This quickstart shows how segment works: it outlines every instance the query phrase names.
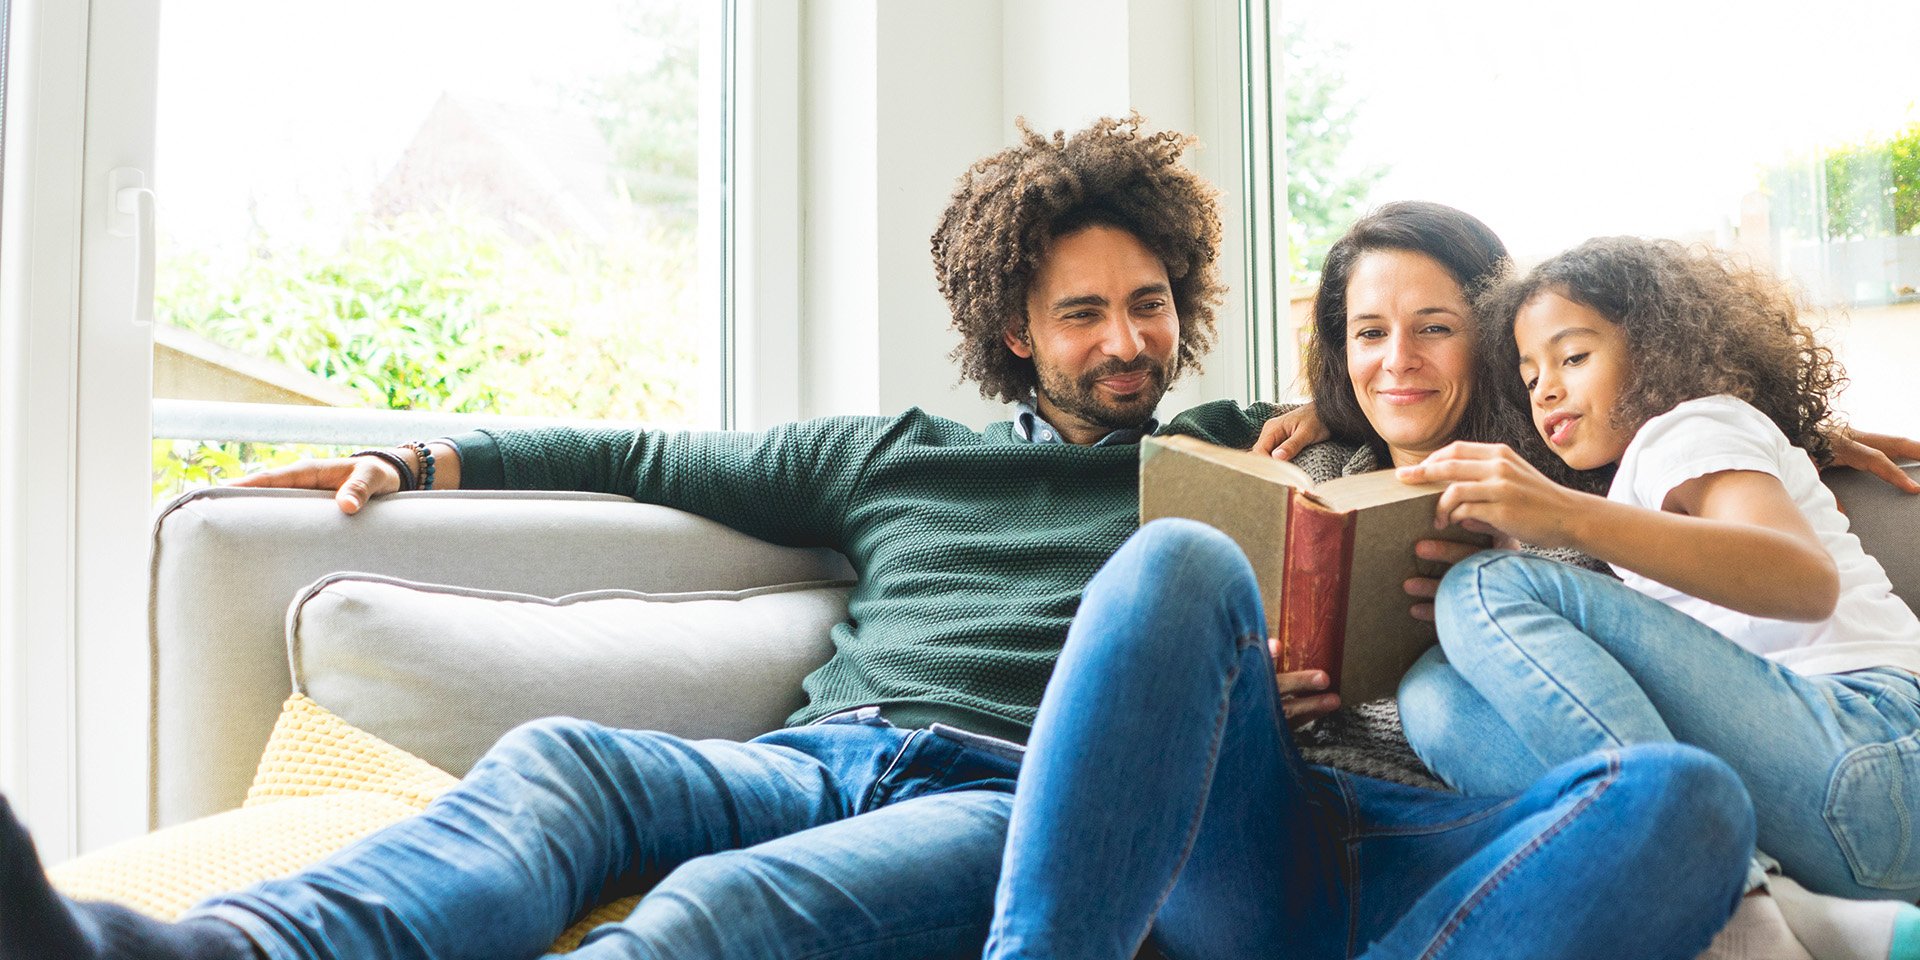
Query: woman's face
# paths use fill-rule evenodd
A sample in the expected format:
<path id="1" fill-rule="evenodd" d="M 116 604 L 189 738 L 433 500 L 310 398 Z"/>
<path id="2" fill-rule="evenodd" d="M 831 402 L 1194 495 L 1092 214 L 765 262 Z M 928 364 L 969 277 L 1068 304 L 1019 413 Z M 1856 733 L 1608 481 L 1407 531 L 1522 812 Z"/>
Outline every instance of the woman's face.
<path id="1" fill-rule="evenodd" d="M 1346 358 L 1354 395 L 1373 428 L 1385 440 L 1395 466 L 1413 464 L 1454 439 L 1473 391 L 1474 348 L 1473 319 L 1462 287 L 1439 262 L 1423 254 L 1400 250 L 1375 250 L 1362 254 L 1353 267 L 1347 284 Z"/>

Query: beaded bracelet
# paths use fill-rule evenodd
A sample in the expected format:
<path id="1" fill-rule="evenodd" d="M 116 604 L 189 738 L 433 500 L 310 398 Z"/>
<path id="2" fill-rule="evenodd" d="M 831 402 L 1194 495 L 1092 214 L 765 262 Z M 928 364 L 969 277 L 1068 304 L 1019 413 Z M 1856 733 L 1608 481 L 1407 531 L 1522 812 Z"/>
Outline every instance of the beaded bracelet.
<path id="1" fill-rule="evenodd" d="M 435 459 L 428 443 L 419 441 L 410 441 L 402 445 L 414 452 L 420 466 L 420 483 L 418 489 L 423 490 L 433 490 L 436 472 Z"/>
<path id="2" fill-rule="evenodd" d="M 389 450 L 368 449 L 354 452 L 350 457 L 372 456 L 394 467 L 400 476 L 400 490 L 403 492 L 415 489 L 415 478 L 412 470 L 403 458 Z"/>

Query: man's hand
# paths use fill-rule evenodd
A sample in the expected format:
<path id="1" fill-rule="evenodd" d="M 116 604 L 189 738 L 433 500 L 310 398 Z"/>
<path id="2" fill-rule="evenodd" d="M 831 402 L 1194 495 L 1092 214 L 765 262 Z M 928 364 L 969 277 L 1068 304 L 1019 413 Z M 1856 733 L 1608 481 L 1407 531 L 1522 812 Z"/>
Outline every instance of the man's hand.
<path id="1" fill-rule="evenodd" d="M 300 461 L 290 465 L 256 472 L 230 482 L 230 486 L 332 490 L 337 505 L 346 514 L 354 514 L 374 496 L 395 492 L 400 489 L 401 477 L 392 466 L 376 457 L 358 457 Z"/>
<path id="2" fill-rule="evenodd" d="M 1901 491 L 1910 494 L 1920 493 L 1920 483 L 1900 468 L 1894 460 L 1920 460 L 1920 441 L 1888 435 L 1845 429 L 1832 436 L 1833 464 L 1852 468 L 1875 475 Z"/>
<path id="3" fill-rule="evenodd" d="M 1330 680 L 1324 671 L 1310 670 L 1291 672 L 1276 672 L 1276 680 L 1281 699 L 1283 714 L 1290 726 L 1296 728 L 1336 710 L 1341 705 L 1338 694 L 1326 691 Z M 1276 664 L 1279 658 L 1279 638 L 1269 638 L 1269 650 Z"/>
<path id="4" fill-rule="evenodd" d="M 1313 404 L 1309 402 L 1270 419 L 1263 425 L 1261 433 L 1252 448 L 1253 452 L 1269 455 L 1277 459 L 1290 460 L 1308 446 L 1330 438 L 1330 434 L 1315 412 Z"/>
<path id="5" fill-rule="evenodd" d="M 1415 544 L 1415 555 L 1419 559 L 1444 565 L 1449 568 L 1483 549 L 1479 545 L 1447 540 L 1423 540 Z M 1443 570 L 1434 576 L 1408 578 L 1403 584 L 1404 591 L 1417 601 L 1410 608 L 1411 615 L 1416 619 L 1432 622 L 1435 618 L 1434 600 L 1441 579 L 1447 571 Z"/>

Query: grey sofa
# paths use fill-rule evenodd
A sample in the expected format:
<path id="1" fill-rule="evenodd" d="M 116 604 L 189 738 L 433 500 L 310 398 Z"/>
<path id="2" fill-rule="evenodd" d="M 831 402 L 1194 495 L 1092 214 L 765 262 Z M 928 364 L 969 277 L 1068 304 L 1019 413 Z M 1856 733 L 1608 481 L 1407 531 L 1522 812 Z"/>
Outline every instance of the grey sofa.
<path id="1" fill-rule="evenodd" d="M 799 680 L 831 652 L 825 630 L 844 614 L 845 588 L 855 574 L 835 552 L 774 547 L 688 514 L 604 495 L 462 491 L 394 495 L 348 518 L 322 493 L 227 488 L 188 493 L 165 509 L 156 523 L 152 570 L 153 721 L 151 772 L 153 826 L 165 826 L 239 806 L 290 681 L 348 720 L 457 774 L 479 748 L 522 719 L 557 713 L 694 735 L 746 736 L 774 726 L 800 702 Z M 394 588 L 450 603 L 498 603 L 513 611 L 599 600 L 699 602 L 672 608 L 681 621 L 730 618 L 746 627 L 687 646 L 645 636 L 609 638 L 584 654 L 505 615 L 480 623 L 492 639 L 443 651 L 463 638 L 428 615 L 368 626 L 380 592 Z M 1888 566 L 1897 592 L 1913 604 L 1920 595 L 1920 497 L 1904 497 L 1874 478 L 1841 471 L 1827 477 L 1868 548 Z M 551 675 L 553 662 L 577 663 L 578 683 Z M 466 682 L 484 682 L 486 689 L 459 696 Z M 332 631 L 325 645 L 302 636 Z"/>

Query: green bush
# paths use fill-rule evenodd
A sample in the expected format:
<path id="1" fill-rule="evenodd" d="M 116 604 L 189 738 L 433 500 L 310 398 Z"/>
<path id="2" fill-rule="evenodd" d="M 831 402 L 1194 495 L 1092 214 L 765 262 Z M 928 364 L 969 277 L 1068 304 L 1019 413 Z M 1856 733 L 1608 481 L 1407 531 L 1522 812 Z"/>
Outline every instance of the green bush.
<path id="1" fill-rule="evenodd" d="M 160 264 L 156 317 L 243 353 L 308 371 L 357 393 L 368 406 L 387 409 L 624 419 L 671 425 L 690 424 L 696 417 L 702 379 L 713 374 L 701 360 L 688 267 L 692 262 L 691 230 L 668 228 L 641 230 L 599 245 L 551 234 L 527 243 L 494 221 L 452 203 L 439 210 L 358 222 L 336 245 L 253 243 L 245 256 L 180 255 Z M 234 474 L 245 460 L 290 460 L 298 456 L 266 445 L 156 442 L 155 496 Z"/>
<path id="2" fill-rule="evenodd" d="M 1890 136 L 1837 146 L 1768 170 L 1763 177 L 1774 228 L 1784 234 L 1810 240 L 1829 241 L 1905 235 L 1920 232 L 1920 122 L 1915 122 Z"/>

